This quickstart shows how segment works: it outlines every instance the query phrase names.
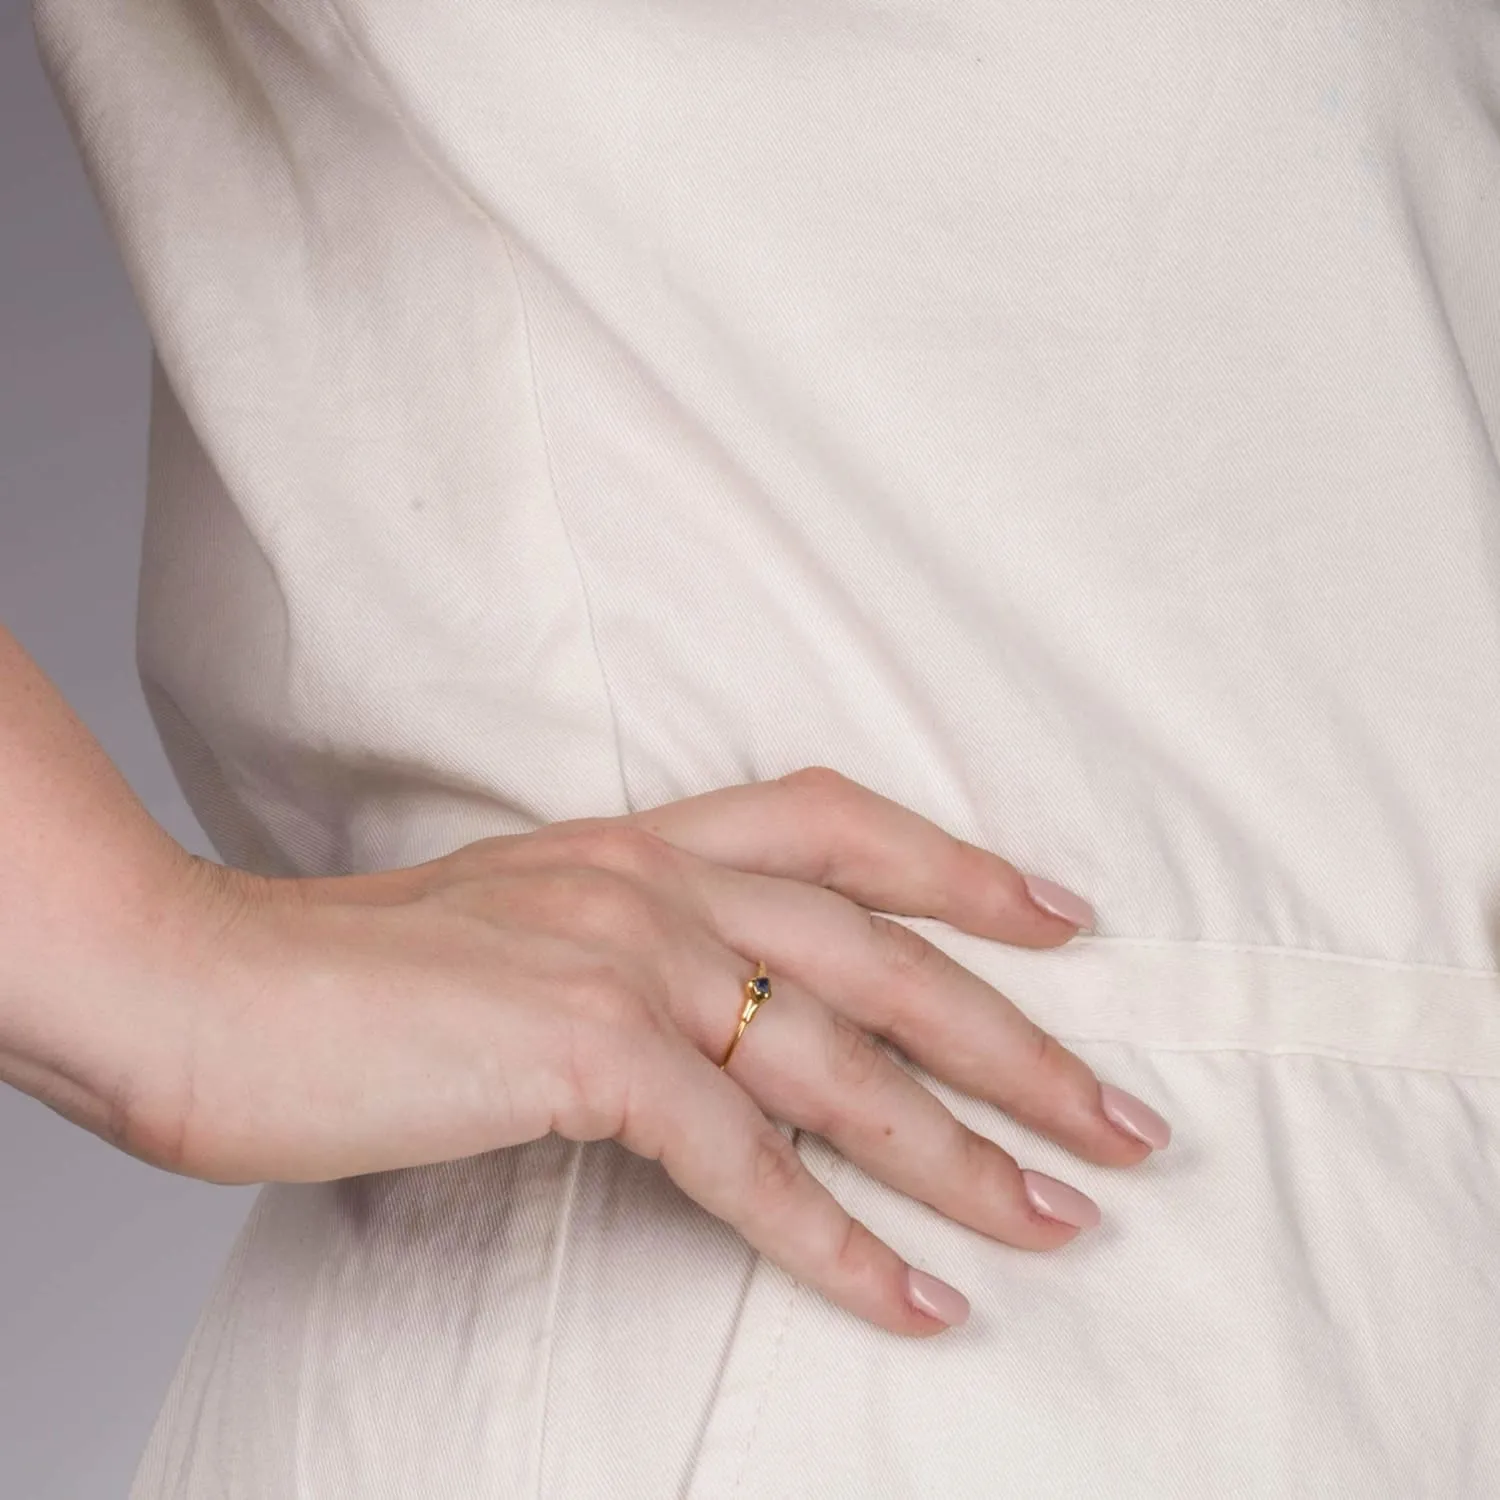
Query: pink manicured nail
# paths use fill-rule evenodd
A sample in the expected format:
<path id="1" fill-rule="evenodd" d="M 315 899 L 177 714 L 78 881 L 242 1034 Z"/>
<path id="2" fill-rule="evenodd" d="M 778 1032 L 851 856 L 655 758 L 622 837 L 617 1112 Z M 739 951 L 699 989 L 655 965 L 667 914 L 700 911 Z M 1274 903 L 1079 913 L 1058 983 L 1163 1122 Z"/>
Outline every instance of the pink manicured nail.
<path id="1" fill-rule="evenodd" d="M 1172 1134 L 1171 1126 L 1165 1119 L 1138 1098 L 1108 1083 L 1100 1085 L 1100 1097 L 1103 1114 L 1122 1132 L 1159 1150 L 1169 1145 Z"/>
<path id="2" fill-rule="evenodd" d="M 1024 877 L 1024 884 L 1029 895 L 1035 904 L 1048 914 L 1059 917 L 1085 930 L 1092 930 L 1096 919 L 1094 911 L 1087 901 L 1056 882 L 1037 876 L 1029 875 Z"/>
<path id="3" fill-rule="evenodd" d="M 1097 1227 L 1101 1219 L 1100 1209 L 1091 1199 L 1072 1187 L 1045 1174 L 1024 1170 L 1022 1176 L 1028 1198 L 1037 1211 L 1056 1221 L 1079 1228 Z"/>
<path id="4" fill-rule="evenodd" d="M 963 1294 L 948 1284 L 922 1271 L 909 1267 L 907 1271 L 907 1294 L 910 1304 L 919 1311 L 950 1326 L 960 1326 L 969 1318 L 970 1304 Z"/>

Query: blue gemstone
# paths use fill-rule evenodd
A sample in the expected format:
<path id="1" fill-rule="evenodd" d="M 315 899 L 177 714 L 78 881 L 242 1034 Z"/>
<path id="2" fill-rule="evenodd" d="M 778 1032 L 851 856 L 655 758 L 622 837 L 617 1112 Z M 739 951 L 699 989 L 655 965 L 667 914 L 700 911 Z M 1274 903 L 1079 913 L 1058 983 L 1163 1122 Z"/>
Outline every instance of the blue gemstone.
<path id="1" fill-rule="evenodd" d="M 771 990 L 769 977 L 759 976 L 751 980 L 751 989 L 756 997 L 763 1000 L 769 997 Z"/>

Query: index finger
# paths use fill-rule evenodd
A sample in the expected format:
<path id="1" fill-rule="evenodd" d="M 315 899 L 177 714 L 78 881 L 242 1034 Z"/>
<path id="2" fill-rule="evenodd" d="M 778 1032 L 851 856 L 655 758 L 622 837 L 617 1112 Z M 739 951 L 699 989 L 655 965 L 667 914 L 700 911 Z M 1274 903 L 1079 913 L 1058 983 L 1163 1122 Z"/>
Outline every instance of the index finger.
<path id="1" fill-rule="evenodd" d="M 1094 911 L 1081 897 L 1045 877 L 1025 874 L 1000 856 L 952 834 L 919 813 L 827 767 L 813 765 L 774 780 L 722 788 L 628 815 L 629 821 L 690 852 L 723 865 L 828 887 L 872 910 L 934 918 L 965 931 L 1022 946 L 1055 947 L 1094 925 Z"/>

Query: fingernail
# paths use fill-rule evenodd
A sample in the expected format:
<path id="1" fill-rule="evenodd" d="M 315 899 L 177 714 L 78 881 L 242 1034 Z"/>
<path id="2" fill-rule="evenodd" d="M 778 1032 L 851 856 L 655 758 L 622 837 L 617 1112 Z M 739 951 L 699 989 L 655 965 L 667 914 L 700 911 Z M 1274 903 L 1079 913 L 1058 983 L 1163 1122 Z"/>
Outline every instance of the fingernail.
<path id="1" fill-rule="evenodd" d="M 1029 895 L 1035 904 L 1048 914 L 1059 917 L 1087 931 L 1091 931 L 1095 921 L 1095 913 L 1087 901 L 1061 885 L 1039 876 L 1029 875 L 1024 877 L 1024 884 Z"/>
<path id="2" fill-rule="evenodd" d="M 1065 1183 L 1041 1173 L 1025 1170 L 1022 1175 L 1028 1198 L 1035 1209 L 1044 1215 L 1059 1222 L 1079 1228 L 1097 1227 L 1101 1219 L 1100 1209 L 1091 1199 Z"/>
<path id="3" fill-rule="evenodd" d="M 1103 1112 L 1113 1125 L 1126 1134 L 1159 1150 L 1166 1147 L 1171 1140 L 1172 1132 L 1170 1124 L 1160 1115 L 1138 1098 L 1108 1083 L 1100 1085 L 1100 1099 Z"/>
<path id="4" fill-rule="evenodd" d="M 969 1318 L 970 1304 L 964 1295 L 952 1286 L 922 1271 L 907 1267 L 907 1297 L 911 1305 L 919 1311 L 949 1326 L 960 1326 Z"/>

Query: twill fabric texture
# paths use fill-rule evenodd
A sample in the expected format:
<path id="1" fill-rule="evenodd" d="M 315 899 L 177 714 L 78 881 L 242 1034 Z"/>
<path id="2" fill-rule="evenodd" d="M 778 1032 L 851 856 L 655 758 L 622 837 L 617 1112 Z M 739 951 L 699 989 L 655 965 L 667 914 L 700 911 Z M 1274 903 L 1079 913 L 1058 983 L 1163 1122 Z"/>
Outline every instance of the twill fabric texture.
<path id="1" fill-rule="evenodd" d="M 807 1165 L 902 1254 L 969 1293 L 972 1322 L 934 1341 L 902 1341 L 800 1289 L 631 1154 L 557 1139 L 431 1168 L 263 1190 L 185 1353 L 136 1476 L 134 1500 L 1062 1497 L 1479 1497 L 1500 1489 L 1500 10 L 1489 0 L 799 0 L 452 0 L 38 0 L 45 61 L 149 324 L 156 356 L 138 654 L 150 707 L 189 799 L 225 860 L 274 875 L 376 871 L 566 818 L 617 814 L 822 763 L 1091 900 L 1098 932 L 1038 953 L 903 917 L 1177 1127 L 1171 1148 L 1128 1172 L 1091 1166 L 983 1104 L 927 1080 L 966 1122 L 1100 1202 L 1105 1223 L 1055 1254 L 1022 1253 L 956 1225 L 799 1136 Z"/>

